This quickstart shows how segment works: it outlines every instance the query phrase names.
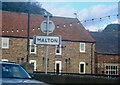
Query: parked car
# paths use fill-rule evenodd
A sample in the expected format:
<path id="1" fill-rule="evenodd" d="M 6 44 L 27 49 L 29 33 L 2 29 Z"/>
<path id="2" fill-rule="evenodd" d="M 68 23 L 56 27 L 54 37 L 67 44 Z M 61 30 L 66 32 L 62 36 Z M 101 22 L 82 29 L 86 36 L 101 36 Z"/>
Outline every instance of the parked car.
<path id="1" fill-rule="evenodd" d="M 40 81 L 39 81 L 32 79 L 32 77 L 18 64 L 6 62 L 0 62 L 0 82 L 1 84 L 0 85 L 2 84 L 3 85 L 49 85 L 47 83 Z"/>

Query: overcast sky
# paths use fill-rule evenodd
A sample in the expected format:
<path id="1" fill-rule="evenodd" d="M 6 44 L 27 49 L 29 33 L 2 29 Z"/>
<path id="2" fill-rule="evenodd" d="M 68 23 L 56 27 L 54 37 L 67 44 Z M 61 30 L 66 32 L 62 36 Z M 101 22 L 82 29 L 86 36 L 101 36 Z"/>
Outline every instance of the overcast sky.
<path id="1" fill-rule="evenodd" d="M 43 8 L 44 8 L 48 11 L 54 15 L 52 16 L 68 17 L 76 18 L 75 17 L 74 13 L 77 13 L 77 17 L 81 22 L 86 29 L 93 31 L 97 31 L 101 29 L 103 29 L 109 24 L 114 23 L 118 23 L 118 17 L 117 19 L 118 9 L 118 1 L 120 0 L 30 0 L 31 2 L 34 1 L 34 2 L 37 1 L 41 3 Z M 1 0 L 4 1 L 15 2 L 16 0 L 6 0 Z M 19 2 L 20 1 L 30 1 L 28 0 L 17 0 L 17 1 Z M 91 20 L 94 19 L 94 21 Z M 86 22 L 83 21 L 87 20 L 86 21 Z M 109 16 L 111 17 L 106 17 Z"/>
<path id="2" fill-rule="evenodd" d="M 77 2 L 72 0 L 72 2 L 40 2 L 42 3 L 42 7 L 44 8 L 55 16 L 69 17 L 73 17 L 75 18 L 74 12 L 75 13 L 77 13 L 77 18 L 79 19 L 86 29 L 93 31 L 97 31 L 103 29 L 109 24 L 114 23 L 118 23 L 118 17 L 117 19 L 118 9 L 118 3 L 117 1 L 113 2 L 114 1 L 110 2 L 107 1 L 103 2 L 96 2 L 98 1 L 92 2 L 94 1 L 86 2 L 88 1 L 82 2 L 81 1 Z M 86 20 L 88 22 L 83 22 Z M 94 21 L 90 20 L 93 19 L 94 19 Z M 109 16 L 111 17 L 106 17 Z"/>

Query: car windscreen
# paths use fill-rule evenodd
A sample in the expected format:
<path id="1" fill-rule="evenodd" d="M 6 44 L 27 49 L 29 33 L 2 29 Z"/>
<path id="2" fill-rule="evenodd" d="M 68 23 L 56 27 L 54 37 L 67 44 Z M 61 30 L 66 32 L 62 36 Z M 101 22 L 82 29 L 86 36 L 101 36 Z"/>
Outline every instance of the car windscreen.
<path id="1" fill-rule="evenodd" d="M 2 64 L 2 78 L 18 78 L 23 79 L 27 78 L 25 79 L 30 78 L 28 79 L 32 78 L 30 76 L 21 66 L 12 64 Z"/>

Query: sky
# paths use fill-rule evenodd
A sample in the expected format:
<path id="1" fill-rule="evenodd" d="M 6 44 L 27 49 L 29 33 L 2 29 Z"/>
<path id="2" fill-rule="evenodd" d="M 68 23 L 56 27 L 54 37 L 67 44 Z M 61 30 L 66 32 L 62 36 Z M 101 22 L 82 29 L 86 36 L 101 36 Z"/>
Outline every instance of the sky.
<path id="1" fill-rule="evenodd" d="M 98 31 L 102 30 L 109 24 L 114 23 L 118 23 L 118 16 L 117 18 L 118 10 L 118 6 L 119 8 L 118 4 L 119 0 L 17 0 L 18 1 L 23 1 L 40 2 L 40 5 L 41 3 L 43 8 L 44 8 L 52 14 L 53 14 L 53 16 L 63 17 L 74 18 L 78 18 L 78 19 L 82 24 L 85 28 L 86 29 L 92 31 Z M 9 2 L 14 1 L 12 2 L 17 1 L 15 0 L 4 0 L 7 1 L 11 1 Z M 76 12 L 77 16 L 75 14 Z"/>
<path id="2" fill-rule="evenodd" d="M 44 8 L 55 16 L 66 17 L 75 18 L 77 17 L 81 23 L 82 23 L 85 28 L 86 29 L 92 31 L 100 31 L 104 29 L 108 24 L 114 23 L 118 23 L 118 17 L 117 19 L 118 9 L 118 4 L 117 0 L 116 2 L 89 2 L 85 1 L 87 2 L 77 2 L 72 1 L 70 2 L 40 2 L 42 3 L 42 7 Z M 75 16 L 74 12 L 75 14 L 76 12 L 77 16 Z M 111 17 L 108 17 L 109 16 Z M 93 19 L 95 20 L 92 20 Z"/>

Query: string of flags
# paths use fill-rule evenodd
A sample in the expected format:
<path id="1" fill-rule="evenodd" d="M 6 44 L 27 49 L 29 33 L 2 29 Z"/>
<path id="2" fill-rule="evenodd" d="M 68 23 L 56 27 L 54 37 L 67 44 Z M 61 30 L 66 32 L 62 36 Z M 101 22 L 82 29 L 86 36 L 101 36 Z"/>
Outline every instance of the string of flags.
<path id="1" fill-rule="evenodd" d="M 120 17 L 120 15 L 118 14 L 113 14 L 115 15 L 110 15 L 102 17 L 94 18 L 86 20 L 83 20 L 79 21 L 84 23 L 92 21 L 92 22 L 96 20 L 103 21 L 105 20 L 103 19 L 111 19 L 115 18 L 119 19 Z M 68 22 L 70 23 L 65 22 L 67 23 L 57 24 L 56 27 L 59 28 L 62 24 L 64 28 L 65 26 L 66 28 L 66 24 L 69 24 L 69 26 L 72 26 L 72 24 L 77 24 L 75 23 L 80 24 L 79 22 Z M 24 30 L 23 29 L 19 30 L 21 29 L 17 29 L 16 32 L 24 32 Z M 13 29 L 9 31 L 9 30 L 6 31 L 7 33 L 11 31 L 12 32 L 16 31 Z M 39 31 L 40 27 L 36 28 L 32 28 L 33 32 L 35 29 L 38 29 Z M 2 32 L 5 32 L 3 29 Z"/>
<path id="2" fill-rule="evenodd" d="M 89 19 L 87 20 L 83 20 L 79 22 L 85 22 L 98 20 L 102 21 L 102 20 L 106 18 L 107 20 L 107 18 L 110 19 L 114 17 L 115 19 L 115 17 L 118 18 L 119 18 L 119 15 L 117 14 L 113 15 L 110 15 L 101 17 Z"/>

